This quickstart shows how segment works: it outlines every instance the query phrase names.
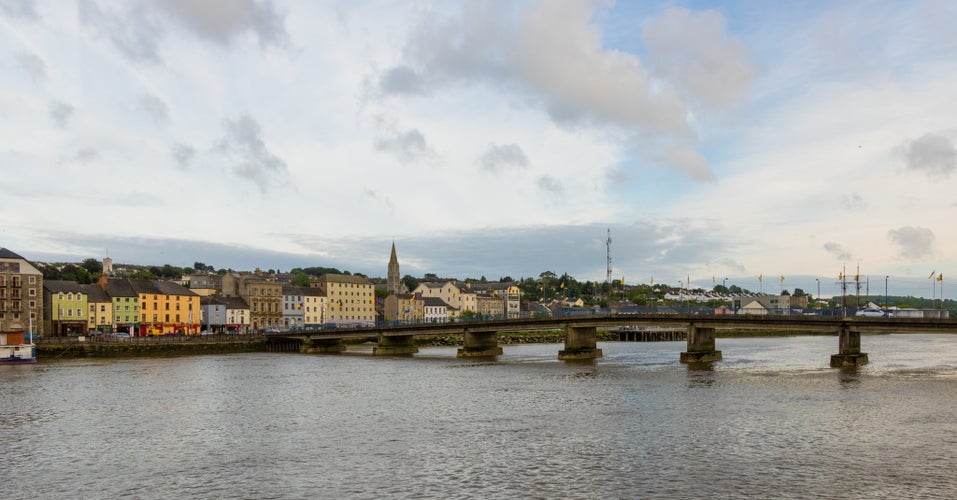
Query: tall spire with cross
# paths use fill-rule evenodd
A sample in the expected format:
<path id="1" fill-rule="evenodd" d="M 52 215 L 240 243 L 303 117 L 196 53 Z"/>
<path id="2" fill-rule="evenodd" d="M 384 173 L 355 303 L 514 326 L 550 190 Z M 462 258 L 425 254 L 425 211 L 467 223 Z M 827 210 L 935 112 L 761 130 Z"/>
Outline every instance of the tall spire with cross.
<path id="1" fill-rule="evenodd" d="M 388 266 L 387 283 L 389 294 L 397 294 L 400 292 L 401 282 L 400 272 L 394 242 L 393 240 L 390 259 Z"/>

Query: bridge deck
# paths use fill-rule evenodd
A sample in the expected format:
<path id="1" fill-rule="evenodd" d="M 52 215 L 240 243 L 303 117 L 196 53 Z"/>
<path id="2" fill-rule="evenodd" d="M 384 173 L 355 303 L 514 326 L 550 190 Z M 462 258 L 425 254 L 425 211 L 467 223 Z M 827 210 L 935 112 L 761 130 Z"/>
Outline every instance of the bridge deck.
<path id="1" fill-rule="evenodd" d="M 957 333 L 957 319 L 924 318 L 836 317 L 806 316 L 712 315 L 643 314 L 603 314 L 556 318 L 532 318 L 397 325 L 335 329 L 271 335 L 277 337 L 327 339 L 358 339 L 381 336 L 438 336 L 463 333 L 467 330 L 475 332 L 532 331 L 587 327 L 606 328 L 624 326 L 666 326 L 676 328 L 687 328 L 692 326 L 700 328 L 788 330 L 814 332 L 839 332 L 842 328 L 869 333 Z"/>

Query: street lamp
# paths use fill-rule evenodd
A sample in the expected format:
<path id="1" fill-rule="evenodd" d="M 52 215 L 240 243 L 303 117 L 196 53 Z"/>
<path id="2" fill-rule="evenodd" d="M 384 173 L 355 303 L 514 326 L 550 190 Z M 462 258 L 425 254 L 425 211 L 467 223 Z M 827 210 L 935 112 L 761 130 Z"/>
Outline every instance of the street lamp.
<path id="1" fill-rule="evenodd" d="M 817 286 L 817 294 L 816 299 L 819 303 L 820 301 L 820 279 L 818 278 L 816 278 Z"/>
<path id="2" fill-rule="evenodd" d="M 885 275 L 885 302 L 884 306 L 885 308 L 885 312 L 888 308 L 888 285 L 889 275 Z"/>

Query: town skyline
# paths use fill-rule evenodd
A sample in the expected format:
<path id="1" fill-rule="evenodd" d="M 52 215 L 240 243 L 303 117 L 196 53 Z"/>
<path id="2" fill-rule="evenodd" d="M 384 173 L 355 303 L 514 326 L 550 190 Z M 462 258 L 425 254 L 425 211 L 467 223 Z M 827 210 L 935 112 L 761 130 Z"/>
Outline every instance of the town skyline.
<path id="1" fill-rule="evenodd" d="M 194 260 L 237 269 L 327 266 L 383 277 L 390 243 L 395 240 L 404 275 L 527 277 L 547 270 L 602 282 L 606 272 L 606 230 L 611 229 L 612 277 L 631 283 L 730 280 L 755 291 L 758 276 L 786 276 L 783 288 L 827 291 L 842 270 L 889 279 L 891 293 L 930 297 L 933 273 L 943 273 L 944 296 L 951 297 L 947 278 L 957 273 L 954 173 L 957 168 L 957 105 L 950 90 L 957 86 L 957 42 L 949 31 L 957 18 L 957 5 L 946 2 L 857 2 L 767 5 L 750 2 L 473 2 L 403 3 L 236 2 L 205 9 L 190 2 L 82 0 L 65 9 L 60 2 L 19 0 L 0 3 L 0 65 L 6 77 L 0 91 L 0 194 L 0 245 L 42 262 L 108 256 L 132 264 L 190 265 Z"/>
<path id="2" fill-rule="evenodd" d="M 799 288 L 811 296 L 824 298 L 842 295 L 841 277 L 844 276 L 845 294 L 867 296 L 878 298 L 884 295 L 897 296 L 910 296 L 929 299 L 954 299 L 957 295 L 944 278 L 944 273 L 936 271 L 926 277 L 878 275 L 865 272 L 858 268 L 840 269 L 838 276 L 816 275 L 790 275 L 770 273 L 742 276 L 698 276 L 687 273 L 683 276 L 669 276 L 665 274 L 649 275 L 631 279 L 627 276 L 612 276 L 613 281 L 624 280 L 625 285 L 659 285 L 677 288 L 711 290 L 717 285 L 736 286 L 754 293 L 776 294 L 786 290 L 790 293 Z M 219 265 L 214 261 L 203 259 L 189 259 L 181 264 L 174 262 L 131 262 L 111 259 L 114 266 L 130 265 L 144 267 L 171 265 L 181 268 L 190 268 L 198 262 L 218 270 L 228 269 L 237 272 L 271 271 L 288 273 L 293 270 L 319 267 L 332 268 L 352 274 L 360 274 L 375 280 L 386 280 L 388 273 L 388 257 L 379 270 L 354 269 L 331 262 L 318 263 L 312 262 L 285 266 L 255 265 L 250 267 Z M 402 266 L 401 252 L 399 252 L 400 275 L 423 279 L 430 275 L 439 280 L 453 280 L 462 281 L 484 278 L 491 283 L 505 277 L 518 281 L 528 278 L 538 279 L 544 273 L 551 272 L 560 277 L 566 274 L 578 281 L 602 283 L 604 279 L 593 279 L 579 276 L 571 272 L 546 269 L 524 273 L 484 273 L 466 275 L 437 273 L 429 270 L 406 272 Z M 102 260 L 102 258 L 86 257 L 61 260 L 49 260 L 26 257 L 31 262 L 78 264 L 87 259 Z"/>

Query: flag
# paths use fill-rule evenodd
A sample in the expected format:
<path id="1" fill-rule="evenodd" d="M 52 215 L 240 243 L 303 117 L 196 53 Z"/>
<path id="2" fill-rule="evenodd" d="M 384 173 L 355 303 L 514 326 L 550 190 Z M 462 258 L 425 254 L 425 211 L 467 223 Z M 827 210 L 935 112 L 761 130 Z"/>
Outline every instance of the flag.
<path id="1" fill-rule="evenodd" d="M 937 281 L 942 281 L 942 273 L 937 276 Z"/>
<path id="2" fill-rule="evenodd" d="M 716 282 L 716 277 L 714 276 L 713 275 L 712 280 L 713 284 L 717 283 Z"/>
<path id="3" fill-rule="evenodd" d="M 560 285 L 561 290 L 562 289 L 565 288 L 565 284 L 563 280 Z"/>
<path id="4" fill-rule="evenodd" d="M 928 279 L 930 279 L 934 278 L 935 274 L 936 274 L 936 270 L 935 270 L 929 275 Z"/>
<path id="5" fill-rule="evenodd" d="M 653 275 L 650 279 L 650 284 L 654 284 L 654 280 Z"/>
<path id="6" fill-rule="evenodd" d="M 763 282 L 763 274 L 760 274 L 758 278 L 759 282 Z"/>
<path id="7" fill-rule="evenodd" d="M 856 274 L 854 277 L 854 281 L 857 282 L 859 281 L 859 275 Z"/>
<path id="8" fill-rule="evenodd" d="M 785 281 L 785 277 L 783 274 L 780 278 L 781 282 L 783 283 Z"/>
<path id="9" fill-rule="evenodd" d="M 843 281 L 843 273 L 839 273 L 838 279 L 839 281 Z"/>

